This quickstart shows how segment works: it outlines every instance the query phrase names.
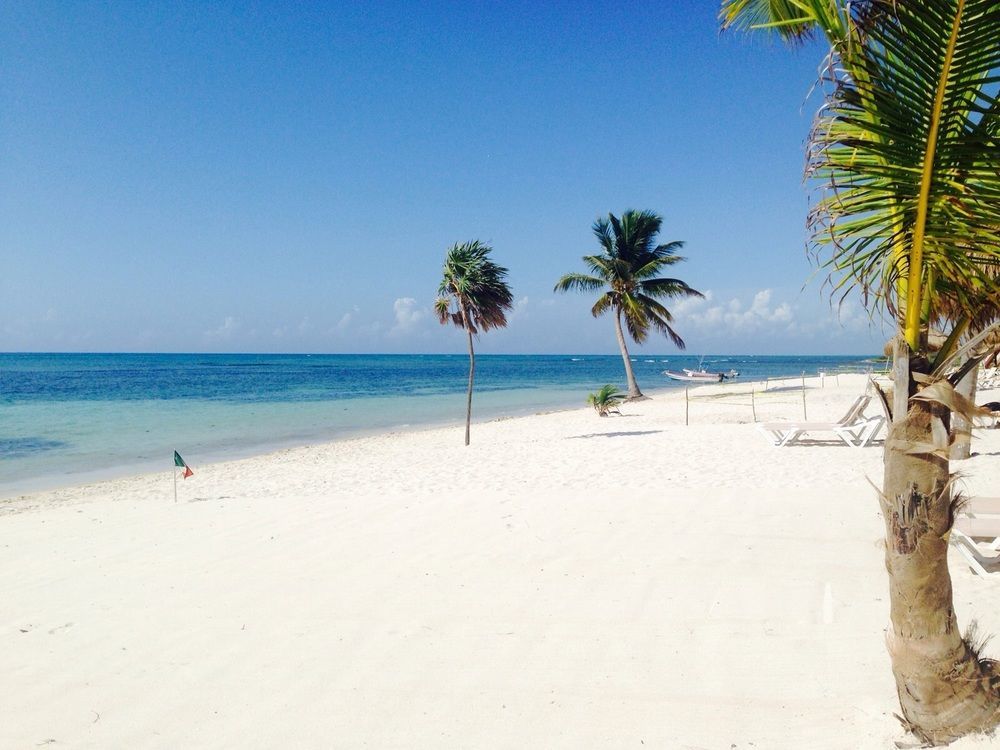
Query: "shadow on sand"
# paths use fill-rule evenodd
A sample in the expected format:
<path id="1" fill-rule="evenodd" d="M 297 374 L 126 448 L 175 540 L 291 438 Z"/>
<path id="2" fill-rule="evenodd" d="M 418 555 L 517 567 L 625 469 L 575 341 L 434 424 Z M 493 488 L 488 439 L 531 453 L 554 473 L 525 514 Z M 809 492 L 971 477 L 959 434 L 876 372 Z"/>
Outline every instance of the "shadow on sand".
<path id="1" fill-rule="evenodd" d="M 608 438 L 613 437 L 636 436 L 655 434 L 663 432 L 662 430 L 645 430 L 641 431 L 625 431 L 611 432 L 593 433 L 568 437 L 567 439 L 584 439 L 605 437 Z"/>

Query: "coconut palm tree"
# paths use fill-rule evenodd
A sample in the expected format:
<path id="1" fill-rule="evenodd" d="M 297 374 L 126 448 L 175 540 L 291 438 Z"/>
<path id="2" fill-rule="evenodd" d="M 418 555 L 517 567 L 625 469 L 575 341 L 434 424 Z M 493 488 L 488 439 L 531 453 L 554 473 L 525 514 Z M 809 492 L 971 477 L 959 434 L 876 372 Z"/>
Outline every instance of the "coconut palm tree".
<path id="1" fill-rule="evenodd" d="M 588 394 L 587 399 L 587 403 L 593 407 L 599 416 L 603 417 L 607 417 L 610 412 L 620 413 L 616 410 L 624 398 L 624 394 L 619 391 L 618 387 L 612 384 L 606 384 L 594 393 Z"/>
<path id="2" fill-rule="evenodd" d="M 513 296 L 506 279 L 508 271 L 488 258 L 493 248 L 477 240 L 452 246 L 447 252 L 435 307 L 439 319 L 442 324 L 452 323 L 466 331 L 470 363 L 468 380 L 465 446 L 469 445 L 473 386 L 475 370 L 475 359 L 473 336 L 494 328 L 502 328 L 507 326 L 506 312 L 512 308 Z"/>
<path id="3" fill-rule="evenodd" d="M 892 403 L 883 402 L 893 421 L 886 444 L 884 482 L 879 497 L 885 524 L 891 612 L 890 655 L 905 725 L 923 740 L 937 745 L 1000 723 L 1000 684 L 995 663 L 980 658 L 974 640 L 959 633 L 947 563 L 947 542 L 955 511 L 949 473 L 949 424 L 952 413 L 972 414 L 975 408 L 953 388 L 976 362 L 975 357 L 950 375 L 948 370 L 987 333 L 960 344 L 983 301 L 1000 299 L 996 276 L 1000 255 L 1000 106 L 995 91 L 1000 69 L 1000 2 L 986 0 L 722 0 L 723 27 L 769 26 L 790 41 L 821 34 L 831 45 L 824 83 L 828 98 L 810 137 L 806 174 L 825 186 L 808 219 L 814 250 L 819 253 L 839 294 L 858 288 L 869 306 L 883 310 L 897 322 Z M 951 324 L 947 339 L 935 354 L 927 344 L 928 326 L 944 317 Z"/>
<path id="4" fill-rule="evenodd" d="M 638 344 L 645 342 L 652 327 L 669 337 L 680 350 L 685 348 L 685 343 L 672 327 L 673 318 L 670 312 L 659 300 L 678 297 L 703 296 L 679 279 L 657 277 L 662 270 L 685 259 L 675 254 L 684 244 L 677 241 L 656 245 L 655 240 L 662 223 L 661 217 L 652 212 L 630 210 L 623 213 L 620 219 L 609 213 L 607 219 L 599 218 L 593 225 L 593 232 L 601 246 L 601 254 L 584 256 L 583 261 L 590 270 L 590 274 L 574 273 L 566 274 L 555 284 L 555 290 L 603 291 L 591 311 L 594 317 L 613 311 L 617 337 L 626 372 L 629 400 L 643 398 L 635 378 L 623 330 L 623 322 L 631 338 Z"/>

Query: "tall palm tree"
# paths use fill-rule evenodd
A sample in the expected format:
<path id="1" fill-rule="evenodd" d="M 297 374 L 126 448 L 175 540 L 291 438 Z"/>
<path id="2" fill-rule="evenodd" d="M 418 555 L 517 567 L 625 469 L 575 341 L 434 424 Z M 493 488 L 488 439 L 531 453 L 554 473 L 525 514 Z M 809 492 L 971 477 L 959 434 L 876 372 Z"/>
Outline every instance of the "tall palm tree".
<path id="1" fill-rule="evenodd" d="M 985 300 L 1000 300 L 996 278 L 1000 255 L 1000 106 L 995 91 L 1000 75 L 1000 2 L 986 0 L 722 0 L 723 27 L 770 26 L 787 39 L 824 35 L 831 49 L 824 81 L 828 96 L 811 136 L 806 173 L 827 186 L 808 218 L 815 250 L 822 254 L 835 289 L 844 293 L 858 287 L 869 305 L 884 308 L 897 322 L 892 403 L 883 401 L 893 420 L 886 445 L 884 481 L 879 500 L 885 523 L 892 628 L 888 645 L 905 725 L 919 737 L 936 745 L 1000 723 L 1000 683 L 995 662 L 979 658 L 976 645 L 959 634 L 947 564 L 947 540 L 956 508 L 950 491 L 948 430 L 952 413 L 970 414 L 975 408 L 953 388 L 978 360 L 947 373 L 986 333 L 960 344 Z M 944 317 L 952 326 L 942 348 L 934 354 L 926 341 L 929 324 Z"/>
<path id="2" fill-rule="evenodd" d="M 593 232 L 601 246 L 602 253 L 582 257 L 591 274 L 572 273 L 561 276 L 554 290 L 604 291 L 592 308 L 593 317 L 597 317 L 609 311 L 614 313 L 617 338 L 626 372 L 629 399 L 644 398 L 635 379 L 622 326 L 623 320 L 630 337 L 638 344 L 645 342 L 652 327 L 667 336 L 682 350 L 686 344 L 672 327 L 673 318 L 669 310 L 657 300 L 678 297 L 703 296 L 679 279 L 657 277 L 663 269 L 685 259 L 675 254 L 684 244 L 677 241 L 656 245 L 655 240 L 662 223 L 661 217 L 652 212 L 630 210 L 623 213 L 620 219 L 609 213 L 607 219 L 599 218 L 593 225 Z"/>
<path id="3" fill-rule="evenodd" d="M 507 325 L 506 312 L 512 308 L 513 298 L 511 290 L 506 281 L 508 270 L 496 264 L 489 257 L 492 247 L 476 240 L 452 246 L 447 252 L 435 310 L 442 324 L 452 323 L 466 331 L 470 361 L 467 394 L 465 445 L 469 445 L 473 386 L 475 370 L 475 357 L 472 337 L 493 328 L 502 328 Z"/>

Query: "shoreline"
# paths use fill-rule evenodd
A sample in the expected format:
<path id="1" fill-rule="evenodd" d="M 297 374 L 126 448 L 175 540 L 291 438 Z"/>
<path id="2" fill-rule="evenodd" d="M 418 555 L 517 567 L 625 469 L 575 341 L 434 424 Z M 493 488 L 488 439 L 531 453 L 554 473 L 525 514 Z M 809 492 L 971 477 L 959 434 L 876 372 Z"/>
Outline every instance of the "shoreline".
<path id="1" fill-rule="evenodd" d="M 212 450 L 200 455 L 184 453 L 193 466 L 205 466 L 264 457 L 284 451 L 384 435 L 403 434 L 464 426 L 464 418 L 396 425 L 389 427 L 354 428 L 345 430 L 336 435 L 293 438 L 253 445 L 240 446 L 224 450 Z M 50 491 L 63 490 L 110 481 L 161 473 L 164 465 L 170 465 L 170 455 L 161 460 L 144 459 L 104 468 L 71 473 L 66 481 L 51 476 L 34 478 L 11 483 L 9 487 L 0 482 L 0 503 Z M 472 425 L 478 425 L 501 421 L 554 413 L 571 412 L 584 407 L 574 405 L 543 407 L 540 411 L 528 406 L 495 416 L 488 416 L 477 420 L 474 393 Z M 667 387 L 651 388 L 644 393 L 650 398 L 659 398 L 683 391 L 683 387 Z M 526 389 L 511 389 L 511 393 Z"/>
<path id="2" fill-rule="evenodd" d="M 387 426 L 335 428 L 333 433 L 291 436 L 225 448 L 211 448 L 200 453 L 184 449 L 183 440 L 179 440 L 171 449 L 179 450 L 194 467 L 262 457 L 287 450 L 389 434 L 417 432 L 447 428 L 464 424 L 463 416 Z M 69 471 L 59 475 L 34 476 L 0 484 L 0 502 L 7 502 L 34 494 L 138 476 L 157 474 L 171 462 L 169 451 L 163 459 L 140 458 L 100 468 Z M 544 414 L 585 410 L 583 394 L 573 390 L 573 397 L 581 406 L 569 403 L 569 398 L 550 406 L 516 406 L 509 404 L 484 408 L 488 415 L 477 419 L 477 392 L 473 397 L 473 425 L 480 425 L 502 420 L 517 419 Z M 705 384 L 657 384 L 644 391 L 648 398 L 680 398 L 687 386 L 693 390 L 709 388 L 735 389 L 755 383 L 764 384 L 764 380 L 739 379 Z M 770 382 L 788 381 L 796 385 L 802 376 L 791 375 L 769 378 Z M 510 389 L 510 394 L 530 392 L 533 388 Z M 839 373 L 840 375 L 865 377 L 857 373 Z M 807 381 L 820 380 L 818 376 L 806 376 Z M 827 378 L 833 379 L 838 373 L 831 373 Z"/>
<path id="3" fill-rule="evenodd" d="M 296 455 L 302 452 L 316 450 L 333 451 L 336 446 L 384 438 L 403 438 L 416 435 L 437 435 L 447 444 L 449 431 L 460 432 L 465 420 L 455 420 L 363 430 L 330 439 L 293 441 L 205 455 L 184 453 L 185 458 L 195 471 L 199 473 L 225 466 Z M 34 487 L 7 490 L 0 485 L 0 515 L 17 511 L 8 509 L 23 501 L 50 494 L 69 495 L 76 491 L 97 492 L 102 486 L 172 477 L 172 459 L 168 456 L 161 461 L 148 461 L 76 474 L 72 480 L 64 482 L 47 478 L 39 480 Z M 704 398 L 711 401 L 728 394 L 741 395 L 746 388 L 765 385 L 765 381 L 731 380 L 715 383 L 669 386 L 645 390 L 646 400 L 631 403 L 639 405 L 653 401 L 676 406 L 674 417 L 683 426 L 683 403 L 685 391 L 689 391 L 693 400 Z M 517 422 L 545 416 L 574 414 L 597 417 L 589 406 L 569 406 L 488 417 L 477 422 L 473 401 L 473 446 L 476 442 L 476 428 L 506 422 Z M 727 410 L 734 405 L 722 402 L 707 412 L 712 423 L 721 424 L 747 422 L 750 414 L 745 403 Z M 791 392 L 799 389 L 800 375 L 767 380 L 771 383 L 789 382 Z M 807 389 L 819 393 L 824 387 L 819 376 L 805 377 Z M 792 419 L 797 418 L 798 402 L 786 401 L 782 403 Z M 854 373 L 841 373 L 842 377 L 865 381 L 868 376 Z M 781 392 L 782 387 L 768 391 L 772 395 Z"/>
<path id="4" fill-rule="evenodd" d="M 301 441 L 293 440 L 259 446 L 248 446 L 202 456 L 203 460 L 196 463 L 193 457 L 186 455 L 193 468 L 201 469 L 217 465 L 266 458 L 292 451 L 372 438 L 464 428 L 464 419 L 396 426 L 389 428 L 360 428 L 333 438 Z M 161 461 L 149 460 L 85 472 L 74 472 L 74 479 L 64 482 L 48 477 L 19 483 L 20 487 L 9 489 L 0 484 L 0 514 L 4 514 L 4 505 L 47 493 L 69 491 L 117 481 L 144 478 L 164 474 L 163 466 L 169 466 L 172 459 L 168 456 Z M 476 419 L 474 399 L 472 427 L 505 421 L 524 419 L 529 417 L 572 412 L 580 410 L 591 411 L 589 407 L 570 406 L 547 408 L 541 411 L 534 411 L 528 406 L 525 411 Z M 645 395 L 650 398 L 659 398 L 673 394 L 682 389 L 668 387 L 648 390 Z"/>
<path id="5" fill-rule="evenodd" d="M 454 371 L 457 356 L 372 356 L 334 355 L 321 357 L 218 355 L 72 355 L 62 356 L 0 355 L 0 407 L 0 498 L 158 470 L 176 449 L 196 465 L 259 455 L 276 450 L 393 431 L 456 424 L 465 418 L 463 378 Z M 581 406 L 587 393 L 621 378 L 621 357 L 610 355 L 567 357 L 556 355 L 482 355 L 473 407 L 476 422 Z M 747 378 L 802 368 L 860 366 L 861 360 L 836 357 L 751 357 L 720 355 L 718 369 L 739 368 Z M 650 396 L 683 389 L 685 384 L 668 382 L 661 373 L 664 366 L 694 366 L 697 358 L 677 355 L 666 365 L 661 357 L 633 357 L 640 384 L 648 386 Z"/>

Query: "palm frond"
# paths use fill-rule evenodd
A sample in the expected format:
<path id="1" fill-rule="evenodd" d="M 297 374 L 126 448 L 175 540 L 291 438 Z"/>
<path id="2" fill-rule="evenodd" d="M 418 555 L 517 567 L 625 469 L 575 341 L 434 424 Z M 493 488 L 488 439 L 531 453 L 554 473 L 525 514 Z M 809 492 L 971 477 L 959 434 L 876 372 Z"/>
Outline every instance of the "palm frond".
<path id="1" fill-rule="evenodd" d="M 591 310 L 593 317 L 598 317 L 602 315 L 614 306 L 615 295 L 611 292 L 607 292 L 597 299 Z"/>
<path id="2" fill-rule="evenodd" d="M 450 305 L 450 299 L 446 297 L 438 297 L 435 301 L 434 306 L 435 312 L 441 324 L 446 324 L 451 320 Z"/>
<path id="3" fill-rule="evenodd" d="M 440 296 L 434 307 L 442 324 L 450 321 L 460 328 L 468 328 L 473 334 L 507 325 L 506 313 L 513 307 L 513 295 L 506 281 L 508 270 L 497 264 L 489 257 L 493 249 L 489 245 L 476 240 L 455 245 L 447 251 L 439 292 Z M 458 308 L 458 312 L 449 312 L 451 301 Z"/>
<path id="4" fill-rule="evenodd" d="M 567 291 L 571 290 L 586 291 L 592 291 L 603 288 L 606 282 L 603 279 L 578 273 L 573 273 L 565 275 L 559 279 L 554 288 L 554 291 Z"/>
<path id="5" fill-rule="evenodd" d="M 651 297 L 665 298 L 682 297 L 694 297 L 703 298 L 704 294 L 690 287 L 687 283 L 680 280 L 671 278 L 657 278 L 642 281 L 638 286 L 642 293 Z"/>
<path id="6" fill-rule="evenodd" d="M 741 29 L 763 28 L 776 31 L 784 40 L 798 40 L 811 36 L 817 19 L 798 3 L 793 0 L 723 0 L 720 16 L 724 29 L 734 28 Z"/>
<path id="7" fill-rule="evenodd" d="M 593 231 L 603 252 L 582 257 L 590 274 L 571 273 L 561 277 L 555 286 L 555 291 L 590 291 L 605 290 L 590 310 L 595 318 L 613 309 L 621 315 L 630 336 L 639 344 L 646 340 L 651 324 L 683 348 L 683 342 L 668 324 L 671 319 L 669 312 L 653 299 L 702 295 L 678 279 L 656 277 L 661 269 L 684 260 L 675 253 L 684 246 L 679 240 L 656 245 L 656 237 L 662 225 L 662 218 L 653 212 L 628 210 L 618 217 L 610 213 L 594 222 Z M 657 310 L 647 307 L 647 300 L 657 305 Z"/>
<path id="8" fill-rule="evenodd" d="M 623 320 L 631 338 L 641 345 L 648 336 L 650 325 L 648 309 L 637 297 L 631 294 L 625 294 L 620 297 L 620 308 Z"/>
<path id="9" fill-rule="evenodd" d="M 994 0 L 926 0 L 920 3 L 895 3 L 875 0 L 857 5 L 851 20 L 853 37 L 865 42 L 837 47 L 837 73 L 826 105 L 814 127 L 807 173 L 828 186 L 809 215 L 814 251 L 833 248 L 826 263 L 834 290 L 859 289 L 905 321 L 908 342 L 916 346 L 925 300 L 949 300 L 951 305 L 971 312 L 976 299 L 996 295 L 995 269 L 1000 257 L 1000 112 L 995 94 L 1000 78 L 1000 6 Z"/>
<path id="10" fill-rule="evenodd" d="M 593 406 L 599 415 L 603 417 L 608 415 L 609 411 L 616 411 L 618 406 L 624 401 L 626 394 L 620 391 L 617 386 L 610 384 L 606 384 L 595 393 L 588 394 L 587 399 L 587 403 Z"/>
<path id="11" fill-rule="evenodd" d="M 598 218 L 593 225 L 592 230 L 603 250 L 605 255 L 611 257 L 615 254 L 616 249 L 615 237 L 611 229 L 611 225 L 606 219 Z"/>
<path id="12" fill-rule="evenodd" d="M 645 295 L 641 295 L 637 298 L 645 308 L 651 325 L 659 331 L 670 338 L 679 350 L 685 350 L 686 344 L 677 332 L 673 328 L 670 324 L 673 320 L 673 316 L 666 307 L 654 299 Z"/>

